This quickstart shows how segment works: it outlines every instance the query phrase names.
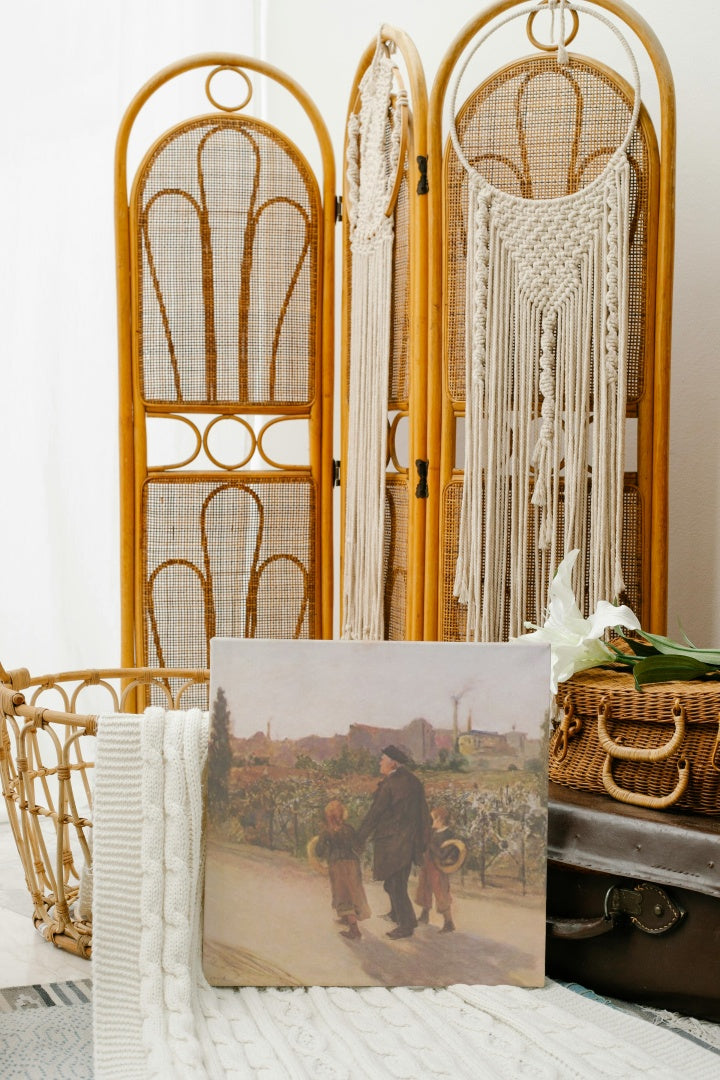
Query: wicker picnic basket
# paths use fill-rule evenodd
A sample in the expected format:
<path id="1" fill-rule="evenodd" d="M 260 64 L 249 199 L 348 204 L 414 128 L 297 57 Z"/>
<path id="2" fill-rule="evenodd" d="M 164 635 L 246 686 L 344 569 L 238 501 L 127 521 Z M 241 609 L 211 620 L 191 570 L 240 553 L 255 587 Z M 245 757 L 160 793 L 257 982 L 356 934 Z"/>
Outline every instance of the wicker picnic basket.
<path id="1" fill-rule="evenodd" d="M 31 899 L 35 926 L 53 945 L 90 959 L 92 942 L 92 791 L 91 774 L 98 714 L 140 711 L 150 692 L 162 698 L 169 709 L 183 707 L 185 693 L 208 683 L 208 670 L 129 668 L 79 671 L 32 677 L 26 669 L 7 671 L 0 666 L 0 782 L 11 827 L 23 867 L 26 885 Z M 93 700 L 94 714 L 80 713 L 80 698 Z"/>
<path id="2" fill-rule="evenodd" d="M 720 814 L 720 683 L 709 681 L 671 682 L 646 685 L 639 692 L 630 673 L 596 667 L 574 675 L 560 687 L 557 699 L 559 708 L 549 750 L 549 776 L 552 781 L 569 787 L 607 793 L 621 802 L 656 809 L 670 808 L 707 814 Z"/>

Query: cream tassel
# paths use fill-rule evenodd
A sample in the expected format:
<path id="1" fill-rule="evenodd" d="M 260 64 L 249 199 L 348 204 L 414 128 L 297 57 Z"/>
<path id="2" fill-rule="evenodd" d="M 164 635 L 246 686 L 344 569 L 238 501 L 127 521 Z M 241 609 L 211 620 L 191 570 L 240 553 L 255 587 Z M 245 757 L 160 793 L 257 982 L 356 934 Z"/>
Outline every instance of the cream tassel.
<path id="1" fill-rule="evenodd" d="M 400 149 L 400 106 L 395 104 L 389 150 L 386 146 L 386 130 L 393 80 L 393 66 L 381 41 L 360 86 L 361 108 L 348 125 L 347 182 L 352 274 L 348 440 L 344 473 L 345 495 L 345 534 L 343 560 L 343 639 L 382 640 L 384 632 L 384 558 L 388 388 L 391 338 L 393 219 L 385 214 L 398 165 Z"/>

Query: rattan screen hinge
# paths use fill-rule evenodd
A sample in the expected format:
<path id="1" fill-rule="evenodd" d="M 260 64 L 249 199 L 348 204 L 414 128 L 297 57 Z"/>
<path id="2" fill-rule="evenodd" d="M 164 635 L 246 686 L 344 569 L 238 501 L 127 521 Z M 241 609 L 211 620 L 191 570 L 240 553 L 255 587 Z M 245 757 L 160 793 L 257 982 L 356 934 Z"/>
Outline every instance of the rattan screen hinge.
<path id="1" fill-rule="evenodd" d="M 419 171 L 419 178 L 417 186 L 417 195 L 426 195 L 429 191 L 429 186 L 427 176 L 427 156 L 418 156 L 416 158 Z"/>
<path id="2" fill-rule="evenodd" d="M 428 498 L 429 491 L 427 482 L 429 465 L 429 461 L 420 459 L 416 459 L 416 466 L 418 481 L 415 491 L 416 498 Z"/>
<path id="3" fill-rule="evenodd" d="M 332 464 L 332 484 L 333 488 L 340 486 L 340 470 L 341 464 L 340 460 L 333 459 Z"/>
<path id="4" fill-rule="evenodd" d="M 337 223 L 342 222 L 342 207 L 343 201 L 342 196 L 336 196 L 335 201 L 335 222 Z"/>

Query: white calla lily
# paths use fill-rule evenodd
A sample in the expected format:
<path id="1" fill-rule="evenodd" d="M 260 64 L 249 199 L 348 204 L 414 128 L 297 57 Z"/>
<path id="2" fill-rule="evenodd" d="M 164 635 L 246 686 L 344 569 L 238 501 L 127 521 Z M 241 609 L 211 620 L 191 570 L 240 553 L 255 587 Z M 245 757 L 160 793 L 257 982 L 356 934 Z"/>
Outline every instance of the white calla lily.
<path id="1" fill-rule="evenodd" d="M 553 694 L 557 693 L 559 683 L 567 680 L 576 672 L 613 660 L 613 654 L 601 639 L 606 629 L 617 626 L 637 630 L 641 629 L 639 620 L 627 605 L 614 605 L 606 601 L 600 601 L 594 613 L 587 618 L 583 617 L 571 586 L 571 576 L 579 551 L 575 549 L 567 554 L 560 564 L 550 587 L 548 612 L 544 627 L 534 627 L 531 623 L 525 624 L 534 631 L 513 641 L 534 642 L 551 645 L 551 688 Z"/>

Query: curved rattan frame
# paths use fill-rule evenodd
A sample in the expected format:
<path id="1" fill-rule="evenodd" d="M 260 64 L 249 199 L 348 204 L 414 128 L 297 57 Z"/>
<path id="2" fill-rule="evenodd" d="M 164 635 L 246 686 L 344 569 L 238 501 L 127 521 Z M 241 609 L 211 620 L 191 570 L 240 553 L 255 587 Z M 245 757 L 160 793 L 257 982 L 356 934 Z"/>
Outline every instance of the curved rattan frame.
<path id="1" fill-rule="evenodd" d="M 316 636 L 332 636 L 332 421 L 333 399 L 335 167 L 329 134 L 319 111 L 304 90 L 283 71 L 251 57 L 229 53 L 194 55 L 162 69 L 145 84 L 129 104 L 118 130 L 115 158 L 115 214 L 119 363 L 121 608 L 121 661 L 128 666 L 146 663 L 142 570 L 142 492 L 148 474 L 145 424 L 146 416 L 161 415 L 171 411 L 144 405 L 140 389 L 135 338 L 137 319 L 133 289 L 133 248 L 131 230 L 131 198 L 128 181 L 128 147 L 133 127 L 143 107 L 159 89 L 177 77 L 194 70 L 204 68 L 237 70 L 247 81 L 246 71 L 254 72 L 283 87 L 300 106 L 309 121 L 319 149 L 322 170 L 317 273 L 317 361 L 314 399 L 303 413 L 310 423 L 310 467 L 306 471 L 314 484 L 316 504 L 313 577 L 315 582 Z M 255 407 L 251 410 L 235 409 L 219 403 L 210 410 L 218 414 L 270 411 Z M 216 116 L 221 118 L 231 111 L 219 105 Z M 291 407 L 286 410 L 274 409 L 294 415 L 301 411 Z M 200 412 L 203 406 L 191 406 L 183 411 Z"/>
<path id="2" fill-rule="evenodd" d="M 393 46 L 403 59 L 408 79 L 409 126 L 407 145 L 409 216 L 408 241 L 408 299 L 409 309 L 408 374 L 409 392 L 407 402 L 393 402 L 392 406 L 407 415 L 409 426 L 408 467 L 406 477 L 408 502 L 406 603 L 404 637 L 409 640 L 422 640 L 425 530 L 425 499 L 415 494 L 417 480 L 415 462 L 427 460 L 427 423 L 426 419 L 428 318 L 427 307 L 427 290 L 428 210 L 427 194 L 423 192 L 417 158 L 427 160 L 427 89 L 422 65 L 415 45 L 405 31 L 386 24 L 381 27 L 380 40 Z M 350 332 L 349 231 L 347 214 L 343 216 L 343 280 L 341 330 L 341 460 L 347 460 Z M 377 38 L 367 47 L 358 64 L 349 95 L 348 121 L 356 104 L 360 82 L 371 62 L 376 48 Z M 341 481 L 341 577 L 343 570 L 345 510 L 345 492 Z M 389 429 L 390 459 L 395 461 L 393 447 L 399 414 Z M 343 168 L 343 197 L 347 201 L 346 172 Z M 347 121 L 343 161 L 347 148 Z"/>
<path id="3" fill-rule="evenodd" d="M 92 806 L 92 790 L 87 776 L 95 763 L 85 755 L 86 741 L 96 736 L 98 716 L 77 711 L 81 692 L 88 687 L 101 687 L 108 695 L 108 714 L 129 708 L 137 688 L 155 686 L 170 709 L 182 707 L 184 694 L 193 687 L 209 683 L 209 671 L 198 669 L 114 668 L 75 671 L 32 677 L 27 669 L 4 670 L 0 664 L 0 785 L 31 901 L 35 927 L 56 946 L 84 958 L 90 958 L 92 947 L 92 919 L 79 899 L 81 867 L 91 862 L 91 818 L 83 810 Z M 48 708 L 42 701 L 48 695 L 59 699 L 62 708 Z"/>
<path id="4" fill-rule="evenodd" d="M 672 76 L 666 54 L 650 25 L 622 0 L 588 0 L 623 22 L 637 37 L 651 61 L 658 86 L 660 103 L 660 155 L 656 194 L 658 210 L 655 235 L 649 247 L 648 276 L 652 283 L 648 293 L 653 309 L 648 311 L 648 322 L 654 329 L 653 349 L 647 363 L 648 381 L 644 403 L 643 460 L 638 462 L 639 483 L 645 504 L 644 517 L 649 531 L 643 545 L 646 556 L 644 626 L 663 633 L 667 614 L 669 401 L 674 234 L 675 142 L 675 97 Z M 443 297 L 445 272 L 443 226 L 443 113 L 452 73 L 466 47 L 486 27 L 505 12 L 522 4 L 524 0 L 497 0 L 461 29 L 442 59 L 431 92 L 429 104 L 429 152 L 430 214 L 429 253 L 430 276 L 429 299 L 428 454 L 430 460 L 428 514 L 426 541 L 425 638 L 434 640 L 439 634 L 439 618 L 442 583 L 437 572 L 440 564 L 440 512 L 442 493 L 452 469 L 447 448 L 442 452 L 444 428 L 448 423 L 443 367 L 444 345 Z"/>

